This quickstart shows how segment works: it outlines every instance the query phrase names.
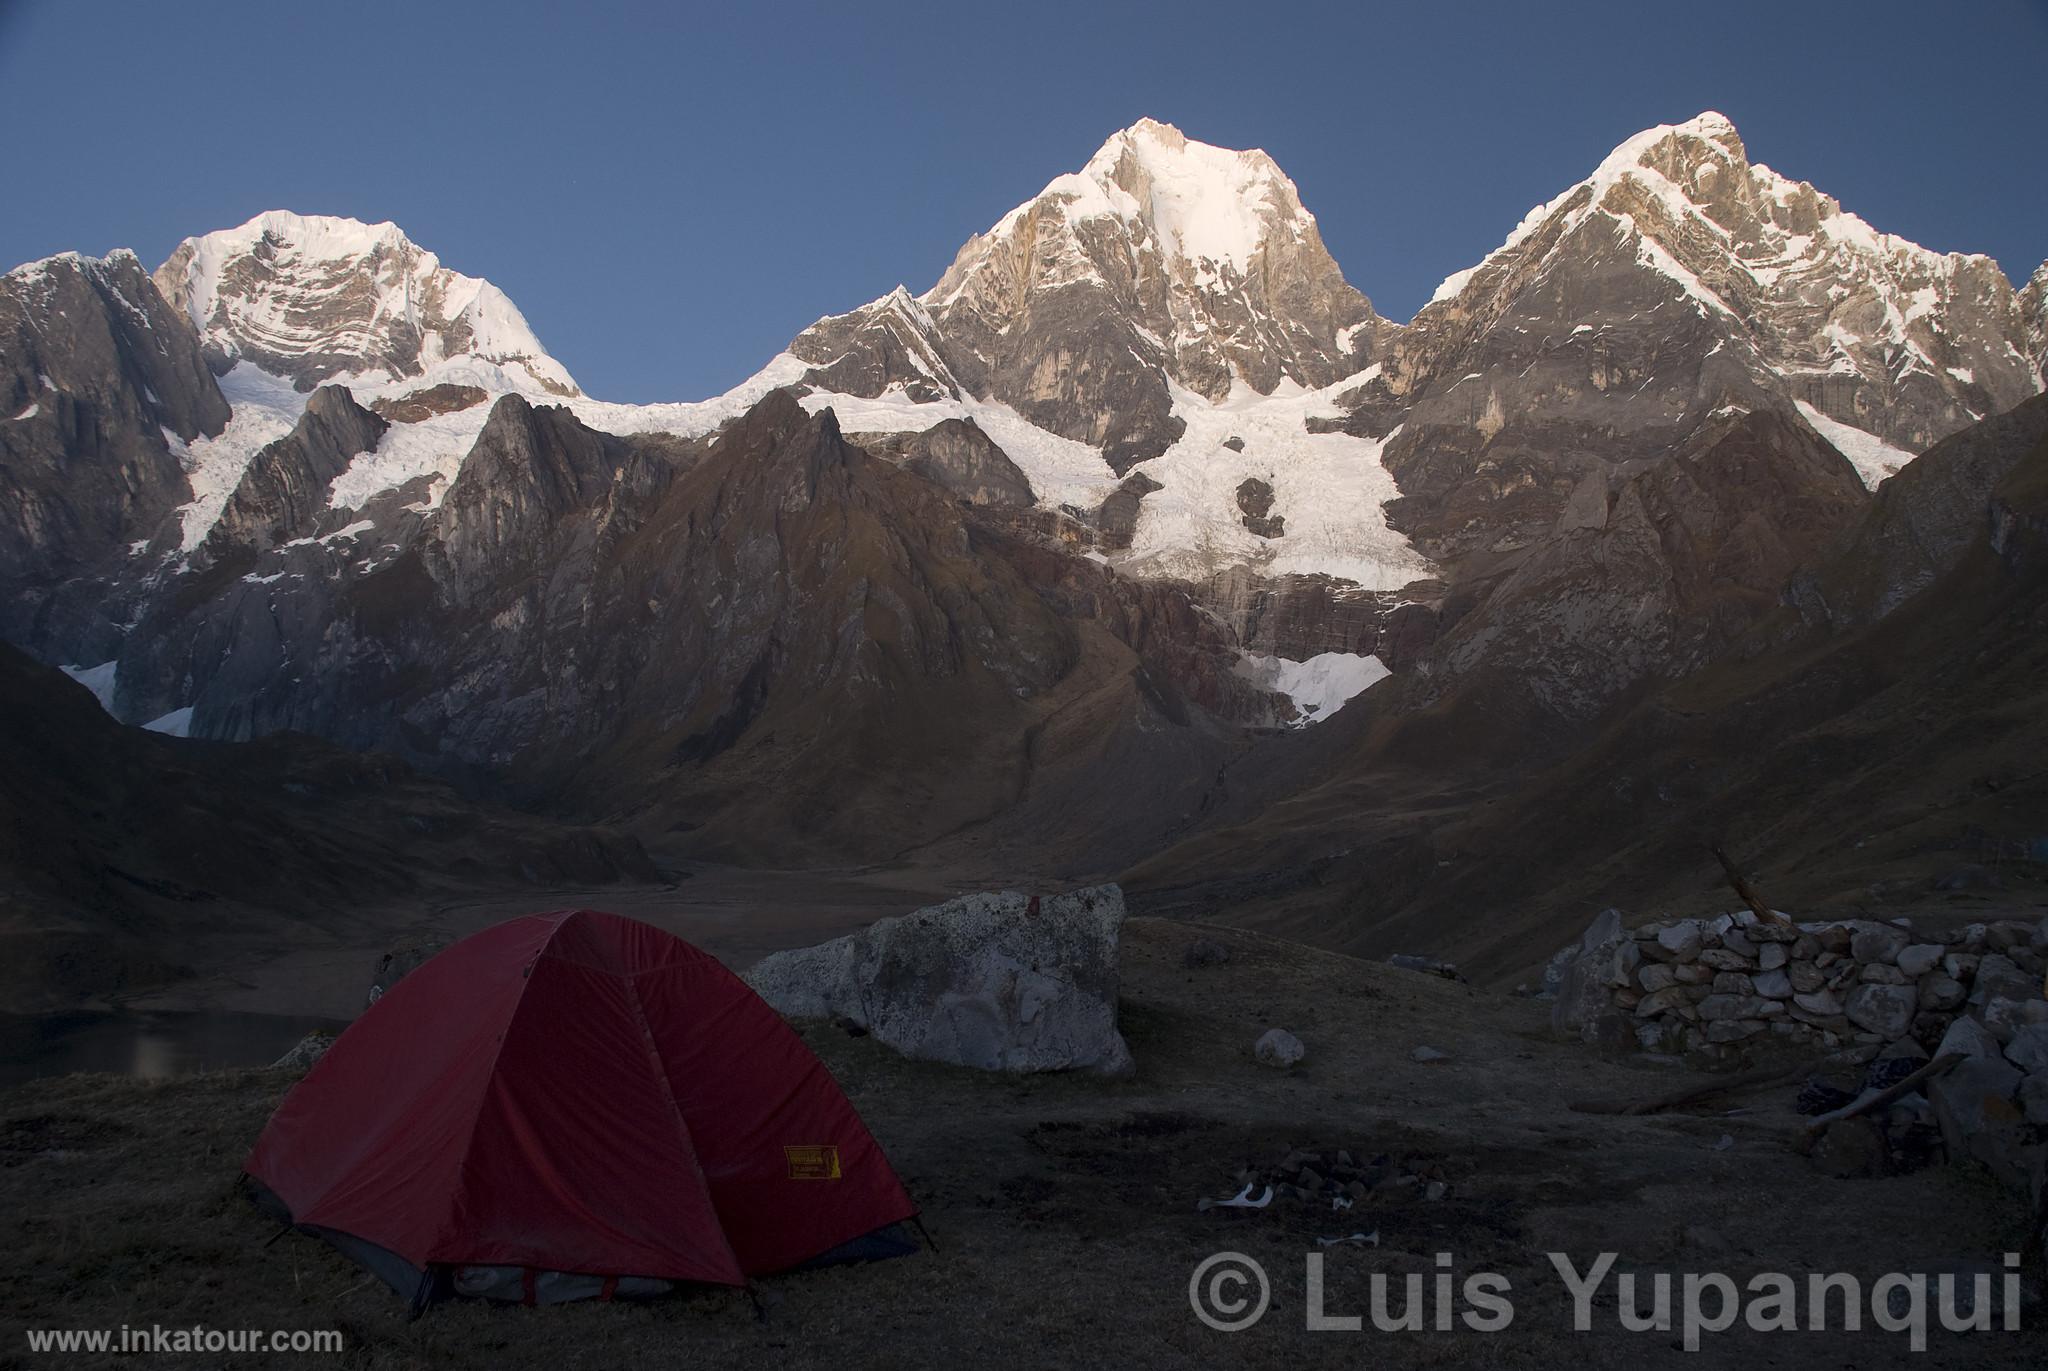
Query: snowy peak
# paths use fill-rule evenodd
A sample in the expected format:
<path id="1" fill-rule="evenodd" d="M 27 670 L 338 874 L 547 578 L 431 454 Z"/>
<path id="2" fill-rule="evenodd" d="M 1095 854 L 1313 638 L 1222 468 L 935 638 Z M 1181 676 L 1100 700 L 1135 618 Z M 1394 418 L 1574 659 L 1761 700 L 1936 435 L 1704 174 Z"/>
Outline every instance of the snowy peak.
<path id="1" fill-rule="evenodd" d="M 2043 387 L 2038 357 L 2029 354 L 2025 306 L 1996 264 L 1984 256 L 1938 253 L 1876 229 L 1812 186 L 1751 162 L 1737 129 L 1725 116 L 1709 111 L 1681 124 L 1656 126 L 1621 143 L 1585 179 L 1529 213 L 1495 253 L 1445 281 L 1414 323 L 1421 334 L 1481 330 L 1506 319 L 1523 293 L 1562 274 L 1589 280 L 1633 255 L 1635 269 L 1663 279 L 1667 296 L 1700 315 L 1767 388 L 1894 448 L 1913 453 L 1982 416 L 2008 408 Z"/>
<path id="2" fill-rule="evenodd" d="M 1000 404 L 1051 438 L 1092 448 L 1118 477 L 1167 451 L 1187 429 L 1177 396 L 1219 404 L 1246 393 L 1261 396 L 1319 390 L 1365 369 L 1392 328 L 1343 277 L 1292 183 L 1263 151 L 1235 152 L 1191 140 L 1170 125 L 1145 119 L 1111 137 L 1078 171 L 1063 175 L 964 245 L 938 284 L 914 299 L 900 289 L 853 312 L 822 319 L 791 343 L 790 354 L 810 367 L 805 382 L 821 391 L 870 401 L 894 395 L 915 404 L 969 401 Z"/>
<path id="3" fill-rule="evenodd" d="M 1118 218 L 1150 228 L 1168 258 L 1217 271 L 1228 266 L 1243 276 L 1269 236 L 1279 234 L 1298 238 L 1315 223 L 1301 204 L 1296 187 L 1262 150 L 1233 151 L 1189 140 L 1175 127 L 1147 118 L 1111 137 L 1079 173 L 1101 189 Z"/>
<path id="4" fill-rule="evenodd" d="M 191 318 L 221 370 L 244 359 L 305 389 L 334 380 L 376 386 L 415 379 L 563 396 L 580 394 L 568 372 L 548 355 L 514 303 L 490 282 L 451 271 L 392 224 L 271 211 L 236 227 L 185 240 L 154 275 L 162 294 Z"/>
<path id="5" fill-rule="evenodd" d="M 967 328 L 1013 338 L 1030 329 L 1048 300 L 1078 289 L 1090 292 L 1100 308 L 1129 322 L 1137 348 L 1178 384 L 1217 401 L 1241 384 L 1268 395 L 1284 380 L 1316 389 L 1366 366 L 1386 325 L 1342 276 L 1292 182 L 1263 151 L 1233 151 L 1193 140 L 1171 125 L 1146 118 L 1110 137 L 1079 172 L 1063 175 L 965 246 L 941 281 L 921 299 L 943 325 L 958 314 Z"/>

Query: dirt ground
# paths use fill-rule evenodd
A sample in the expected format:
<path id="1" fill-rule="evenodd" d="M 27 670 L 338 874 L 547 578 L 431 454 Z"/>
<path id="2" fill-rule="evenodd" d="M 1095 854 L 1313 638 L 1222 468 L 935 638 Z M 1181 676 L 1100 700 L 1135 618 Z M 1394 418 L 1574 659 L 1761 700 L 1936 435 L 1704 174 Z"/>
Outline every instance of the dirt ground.
<path id="1" fill-rule="evenodd" d="M 348 923 L 328 927 L 281 921 L 267 942 L 242 933 L 216 944 L 194 942 L 186 958 L 211 972 L 122 999 L 127 1008 L 148 1011 L 206 1009 L 348 1018 L 360 1012 L 373 969 L 384 951 L 426 941 L 452 941 L 509 918 L 567 908 L 597 908 L 656 924 L 741 969 L 771 952 L 827 941 L 886 917 L 937 903 L 983 885 L 940 869 L 821 870 L 817 871 L 757 869 L 676 861 L 680 879 L 665 885 L 613 884 L 586 888 L 508 889 L 480 898 L 426 898 L 365 907 Z"/>
<path id="2" fill-rule="evenodd" d="M 704 1290 L 649 1303 L 526 1309 L 449 1303 L 410 1324 L 398 1298 L 317 1240 L 275 1232 L 236 1192 L 236 1166 L 291 1080 L 273 1071 L 220 1073 L 149 1084 L 100 1075 L 41 1080 L 0 1098 L 0 1366 L 93 1366 L 93 1356 L 26 1353 L 25 1327 L 185 1326 L 342 1330 L 340 1357 L 209 1358 L 202 1364 L 598 1368 L 645 1365 L 889 1368 L 944 1362 L 1010 1367 L 1417 1366 L 2039 1367 L 2047 1348 L 2039 1300 L 2022 1306 L 2022 1332 L 1931 1333 L 1928 1352 L 1915 1357 L 1904 1334 L 1871 1329 L 1866 1287 L 1883 1273 L 1991 1269 L 2022 1240 L 2016 1207 L 1987 1180 L 1944 1167 L 1876 1181 L 1824 1179 L 1786 1145 L 1795 1122 L 1789 1088 L 1660 1116 L 1618 1117 L 1571 1112 L 1572 1099 L 1657 1096 L 1691 1080 L 1679 1067 L 1602 1058 L 1548 1039 L 1545 1006 L 1245 933 L 1136 919 L 1125 930 L 1123 1027 L 1140 1067 L 1132 1078 L 1003 1077 L 908 1061 L 824 1024 L 805 1028 L 923 1206 L 936 1253 L 761 1280 L 765 1318 L 741 1294 Z M 1624 1332 L 1609 1276 L 1586 1333 L 1571 1330 L 1571 1300 L 1545 1253 L 1562 1252 L 1582 1271 L 1605 1250 L 1626 1270 L 1648 1273 L 1794 1274 L 1850 1272 L 1864 1281 L 1863 1333 L 1805 1332 L 1704 1332 L 1698 1354 L 1679 1351 L 1680 1332 Z M 1436 1254 L 1448 1253 L 1456 1280 L 1484 1271 L 1506 1276 L 1515 1318 L 1499 1333 L 1306 1329 L 1305 1257 L 1320 1236 L 1377 1229 L 1379 1248 L 1332 1247 L 1324 1261 L 1327 1314 L 1367 1314 L 1372 1276 L 1420 1274 L 1431 1320 Z M 1199 1197 L 1230 1195 L 1238 1168 L 1338 1147 L 1440 1167 L 1448 1193 L 1432 1202 L 1411 1186 L 1334 1216 L 1285 1199 L 1260 1212 L 1196 1211 Z M 1251 1256 L 1270 1274 L 1271 1308 L 1246 1332 L 1217 1332 L 1194 1317 L 1188 1288 L 1197 1264 L 1223 1250 Z M 1298 1033 L 1310 1055 L 1291 1072 L 1258 1065 L 1250 1045 L 1270 1025 Z M 1181 954 L 1197 935 L 1231 947 L 1227 964 L 1189 970 Z M 1424 1044 L 1448 1055 L 1425 1065 L 1411 1057 Z"/>

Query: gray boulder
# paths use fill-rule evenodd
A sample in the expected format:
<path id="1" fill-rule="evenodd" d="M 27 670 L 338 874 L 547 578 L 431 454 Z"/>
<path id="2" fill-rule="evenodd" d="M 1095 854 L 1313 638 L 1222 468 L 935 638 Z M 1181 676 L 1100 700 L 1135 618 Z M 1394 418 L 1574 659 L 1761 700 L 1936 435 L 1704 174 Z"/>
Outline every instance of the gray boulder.
<path id="1" fill-rule="evenodd" d="M 1635 967 L 1641 956 L 1636 941 L 1624 932 L 1585 951 L 1565 969 L 1552 1005 L 1552 1028 L 1559 1036 L 1590 1042 L 1596 1035 L 1599 1020 L 1615 1012 L 1613 989 L 1633 984 Z"/>
<path id="2" fill-rule="evenodd" d="M 2017 1180 L 2019 1131 L 2023 1126 L 2023 1115 L 2013 1099 L 2024 1079 L 2018 1069 L 2000 1059 L 1973 1056 L 1930 1082 L 1928 1092 L 1951 1161 L 1977 1160 L 2005 1180 Z"/>
<path id="3" fill-rule="evenodd" d="M 1266 1031 L 1254 1044 L 1254 1057 L 1263 1064 L 1283 1068 L 1292 1067 L 1304 1059 L 1306 1054 L 1305 1046 L 1296 1036 L 1284 1029 L 1274 1028 Z"/>
<path id="4" fill-rule="evenodd" d="M 1026 1072 L 1080 1069 L 1115 1075 L 1132 1069 L 1131 1055 L 1117 1028 L 1118 941 L 1125 910 L 1120 887 L 1105 885 L 1042 898 L 1017 892 L 978 893 L 877 923 L 854 935 L 764 958 L 745 977 L 754 990 L 787 1017 L 848 1019 L 907 1056 L 990 1070 Z"/>

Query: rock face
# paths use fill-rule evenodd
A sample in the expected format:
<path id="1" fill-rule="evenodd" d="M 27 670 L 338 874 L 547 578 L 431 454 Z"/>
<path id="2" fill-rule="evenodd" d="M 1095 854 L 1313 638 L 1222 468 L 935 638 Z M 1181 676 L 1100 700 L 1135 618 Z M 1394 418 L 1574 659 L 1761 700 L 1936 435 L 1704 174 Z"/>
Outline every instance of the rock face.
<path id="1" fill-rule="evenodd" d="M 329 489 L 355 456 L 375 449 L 389 426 L 384 419 L 356 404 L 346 388 L 324 386 L 314 391 L 292 433 L 259 451 L 244 471 L 205 542 L 209 553 L 215 559 L 264 552 L 280 544 L 318 532 L 324 516 L 330 516 Z"/>
<path id="2" fill-rule="evenodd" d="M 16 641 L 34 637 L 33 624 L 51 586 L 69 577 L 117 575 L 135 543 L 152 538 L 165 517 L 191 496 L 181 460 L 187 444 L 219 434 L 230 419 L 230 409 L 201 357 L 197 340 L 165 302 L 133 254 L 118 252 L 103 260 L 68 254 L 15 269 L 0 278 L 0 633 Z"/>
<path id="3" fill-rule="evenodd" d="M 1255 808 L 1246 786 L 1308 785 L 1351 752 L 1226 767 L 1254 727 L 1306 718 L 1238 673 L 1241 657 L 1375 656 L 1397 676 L 1330 718 L 1488 716 L 1513 756 L 1569 743 L 1660 682 L 1744 650 L 1795 568 L 1807 567 L 1809 624 L 1868 612 L 1810 567 L 1860 517 L 1866 480 L 1979 410 L 2037 419 L 2043 278 L 2016 295 L 1982 259 L 1938 258 L 1872 232 L 1819 195 L 1753 165 L 1726 120 L 1706 117 L 1632 139 L 1404 327 L 1378 318 L 1332 263 L 1293 185 L 1265 155 L 1212 148 L 1145 120 L 965 246 L 940 283 L 819 322 L 745 386 L 702 405 L 608 406 L 579 395 L 505 299 L 384 226 L 277 214 L 185 243 L 149 282 L 124 258 L 71 280 L 63 263 L 8 277 L 12 415 L 0 513 L 0 627 L 48 660 L 111 675 L 110 705 L 133 723 L 184 718 L 198 735 L 242 740 L 289 728 L 378 749 L 525 803 L 653 815 L 723 857 L 771 833 L 848 852 L 892 851 L 1019 811 L 1044 831 L 1115 831 L 1114 870 L 1149 843 Z M 1849 560 L 1894 562 L 1879 607 L 1945 567 L 2011 440 L 1979 463 L 1955 462 Z M 2001 564 L 2036 555 L 2034 506 L 2018 498 L 1994 506 Z M 1477 867 L 1418 852 L 1375 873 L 1448 882 Z M 1375 865 L 1372 845 L 1315 840 L 1284 860 Z M 1087 768 L 1113 764 L 1142 784 L 1079 810 Z M 57 438 L 42 433 L 59 390 L 80 396 Z M 1430 739 L 1407 754 L 1436 769 L 1445 750 Z"/>
<path id="4" fill-rule="evenodd" d="M 1144 119 L 1108 140 L 1079 173 L 1063 176 L 966 245 L 937 285 L 914 301 L 900 292 L 854 313 L 821 321 L 791 344 L 794 355 L 814 365 L 805 381 L 831 390 L 872 398 L 894 387 L 928 398 L 966 393 L 1003 402 L 1043 431 L 1097 448 L 1117 475 L 1164 452 L 1185 428 L 1173 412 L 1173 384 L 1219 401 L 1238 383 L 1267 395 L 1285 379 L 1314 390 L 1366 366 L 1386 325 L 1340 274 L 1293 184 L 1263 152 L 1234 152 L 1191 141 L 1171 126 Z"/>
<path id="5" fill-rule="evenodd" d="M 1014 892 L 974 895 L 878 923 L 864 931 L 820 946 L 772 955 L 756 965 L 745 978 L 771 1005 L 792 1018 L 846 1018 L 872 1032 L 878 1040 L 909 1056 L 987 1070 L 1024 1072 L 1073 1070 L 1118 1074 L 1131 1070 L 1132 1058 L 1117 1028 L 1118 939 L 1124 912 L 1122 893 L 1113 884 L 1043 898 Z"/>
<path id="6" fill-rule="evenodd" d="M 1620 693 L 1649 677 L 1682 675 L 1714 659 L 1777 602 L 1784 583 L 1816 548 L 1848 531 L 1868 500 L 1848 463 L 1796 419 L 1766 411 L 1717 419 L 1660 463 L 1631 463 L 1588 475 L 1556 529 L 1531 545 L 1477 606 L 1431 647 L 1426 699 L 1438 699 L 1468 684 L 1476 674 L 1507 678 L 1553 715 L 1583 719 L 1602 711 Z"/>
<path id="7" fill-rule="evenodd" d="M 948 490 L 960 501 L 983 507 L 1030 507 L 1035 498 L 1028 478 L 972 420 L 948 419 L 922 432 L 871 445 L 869 449 L 903 463 L 906 468 Z"/>
<path id="8" fill-rule="evenodd" d="M 1854 629 L 1874 622 L 1933 584 L 1957 563 L 1982 532 L 1987 504 L 2003 478 L 2048 439 L 2048 396 L 2038 396 L 1939 442 L 1876 491 L 1868 515 L 1830 549 L 1828 557 L 1794 581 L 1789 596 L 1809 623 Z"/>
<path id="9" fill-rule="evenodd" d="M 273 211 L 239 226 L 183 241 L 154 275 L 163 296 L 192 320 L 217 371 L 244 359 L 307 390 L 336 378 L 395 380 L 433 376 L 428 385 L 466 381 L 499 390 L 525 388 L 567 396 L 580 394 L 566 370 L 548 356 L 513 303 L 490 282 L 455 273 L 409 240 L 393 224 Z"/>

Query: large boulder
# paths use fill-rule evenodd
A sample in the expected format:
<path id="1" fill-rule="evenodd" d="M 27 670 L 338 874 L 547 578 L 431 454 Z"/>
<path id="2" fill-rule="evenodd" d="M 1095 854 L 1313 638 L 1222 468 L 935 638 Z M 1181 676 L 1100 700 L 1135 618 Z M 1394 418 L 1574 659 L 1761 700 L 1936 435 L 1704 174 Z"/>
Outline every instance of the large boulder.
<path id="1" fill-rule="evenodd" d="M 1131 1055 L 1117 1028 L 1118 938 L 1125 911 L 1120 887 L 1106 884 L 1061 895 L 1030 896 L 1014 891 L 975 894 L 877 923 L 858 933 L 809 948 L 774 954 L 754 966 L 745 979 L 763 998 L 788 1017 L 848 1019 L 907 1056 L 991 1070 L 1026 1072 L 1078 1069 L 1117 1074 L 1132 1069 Z"/>

